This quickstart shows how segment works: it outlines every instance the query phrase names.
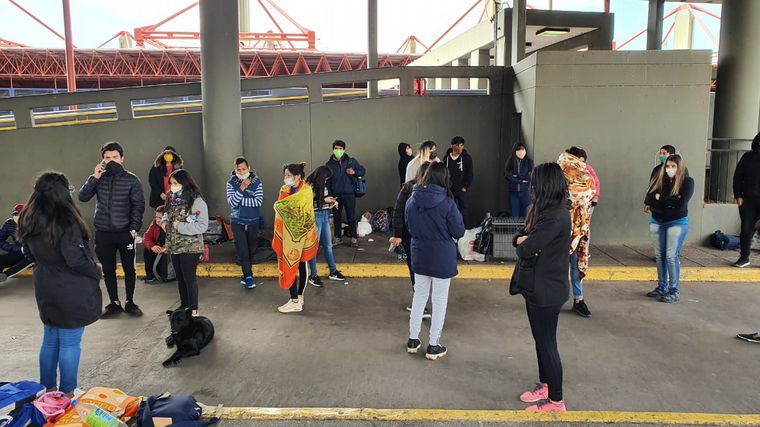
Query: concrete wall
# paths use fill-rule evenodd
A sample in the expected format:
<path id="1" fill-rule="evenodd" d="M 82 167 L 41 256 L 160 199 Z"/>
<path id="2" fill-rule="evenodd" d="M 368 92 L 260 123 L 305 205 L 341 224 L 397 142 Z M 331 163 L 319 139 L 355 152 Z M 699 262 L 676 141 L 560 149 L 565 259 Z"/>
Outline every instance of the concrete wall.
<path id="1" fill-rule="evenodd" d="M 593 219 L 593 234 L 595 243 L 624 243 L 640 244 L 649 242 L 646 224 L 649 218 L 642 211 L 645 192 L 658 147 L 666 143 L 675 145 L 682 154 L 697 185 L 690 203 L 690 241 L 699 241 L 702 233 L 705 156 L 709 110 L 709 88 L 711 73 L 709 51 L 670 51 L 624 52 L 593 51 L 589 52 L 539 52 L 515 66 L 515 108 L 523 113 L 522 130 L 532 156 L 539 163 L 555 160 L 565 148 L 575 145 L 585 148 L 601 182 L 601 200 Z"/>

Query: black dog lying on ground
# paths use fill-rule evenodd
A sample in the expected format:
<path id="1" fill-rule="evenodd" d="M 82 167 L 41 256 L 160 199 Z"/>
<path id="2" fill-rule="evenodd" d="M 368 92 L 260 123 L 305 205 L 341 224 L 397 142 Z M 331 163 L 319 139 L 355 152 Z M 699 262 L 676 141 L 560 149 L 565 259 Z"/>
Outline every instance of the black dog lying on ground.
<path id="1" fill-rule="evenodd" d="M 168 349 L 176 345 L 177 349 L 173 355 L 161 364 L 165 367 L 176 364 L 183 358 L 199 355 L 201 350 L 211 342 L 214 336 L 214 329 L 213 325 L 209 319 L 201 316 L 193 317 L 191 309 L 178 309 L 173 311 L 167 310 L 166 312 L 170 320 L 171 335 L 167 337 L 165 341 Z"/>

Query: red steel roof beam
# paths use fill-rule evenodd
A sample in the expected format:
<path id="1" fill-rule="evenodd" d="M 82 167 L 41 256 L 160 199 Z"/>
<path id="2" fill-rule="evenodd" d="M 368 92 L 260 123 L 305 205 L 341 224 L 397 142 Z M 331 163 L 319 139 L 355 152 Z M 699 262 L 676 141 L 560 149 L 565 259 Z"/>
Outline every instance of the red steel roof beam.
<path id="1" fill-rule="evenodd" d="M 441 40 L 454 28 L 473 10 L 477 7 L 481 0 L 476 0 L 476 2 L 461 16 L 430 46 L 425 52 L 426 53 L 433 49 L 437 43 Z"/>
<path id="2" fill-rule="evenodd" d="M 41 25 L 59 38 L 65 42 L 66 40 L 64 36 L 63 36 L 48 25 L 43 21 L 17 3 L 15 0 L 9 0 L 10 3 L 14 5 Z"/>

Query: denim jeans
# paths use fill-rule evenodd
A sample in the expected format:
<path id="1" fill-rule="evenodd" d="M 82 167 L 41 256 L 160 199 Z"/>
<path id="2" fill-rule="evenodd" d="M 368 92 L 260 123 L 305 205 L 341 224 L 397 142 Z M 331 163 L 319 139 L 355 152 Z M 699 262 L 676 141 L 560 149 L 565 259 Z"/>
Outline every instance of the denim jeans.
<path id="1" fill-rule="evenodd" d="M 509 191 L 510 215 L 513 217 L 523 217 L 523 218 L 527 216 L 527 210 L 531 202 L 531 197 L 529 191 Z"/>
<path id="2" fill-rule="evenodd" d="M 334 259 L 332 245 L 332 241 L 329 224 L 330 218 L 330 210 L 315 211 L 315 219 L 317 230 L 318 241 L 322 248 L 329 268 L 331 273 L 337 270 Z M 316 257 L 309 261 L 309 274 L 312 276 L 317 276 L 317 261 Z"/>
<path id="3" fill-rule="evenodd" d="M 678 294 L 680 293 L 680 259 L 681 249 L 688 233 L 688 224 L 675 224 L 671 223 L 650 223 L 650 235 L 653 243 L 658 275 L 658 289 L 663 292 L 672 292 Z"/>
<path id="4" fill-rule="evenodd" d="M 43 340 L 39 356 L 40 372 L 40 383 L 47 388 L 57 387 L 62 392 L 66 393 L 74 391 L 77 386 L 77 380 L 81 349 L 80 345 L 84 331 L 84 327 L 69 329 L 58 328 L 44 325 Z M 57 384 L 57 374 L 60 368 L 60 388 Z"/>
<path id="5" fill-rule="evenodd" d="M 583 300 L 583 282 L 580 277 L 580 272 L 578 263 L 579 261 L 577 253 L 577 250 L 570 254 L 570 276 L 572 288 L 573 296 L 575 300 Z"/>

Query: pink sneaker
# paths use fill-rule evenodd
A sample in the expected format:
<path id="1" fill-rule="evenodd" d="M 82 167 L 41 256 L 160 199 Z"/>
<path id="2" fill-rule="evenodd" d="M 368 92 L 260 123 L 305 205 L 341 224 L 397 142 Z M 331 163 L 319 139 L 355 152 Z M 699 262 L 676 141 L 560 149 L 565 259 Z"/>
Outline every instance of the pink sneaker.
<path id="1" fill-rule="evenodd" d="M 526 391 L 520 395 L 520 401 L 527 403 L 532 403 L 537 402 L 543 399 L 548 399 L 548 385 L 544 383 L 536 383 L 535 388 L 531 391 Z"/>
<path id="2" fill-rule="evenodd" d="M 544 412 L 562 412 L 566 411 L 566 407 L 564 401 L 553 402 L 549 399 L 545 399 L 538 401 L 536 405 L 529 406 L 525 411 Z"/>

